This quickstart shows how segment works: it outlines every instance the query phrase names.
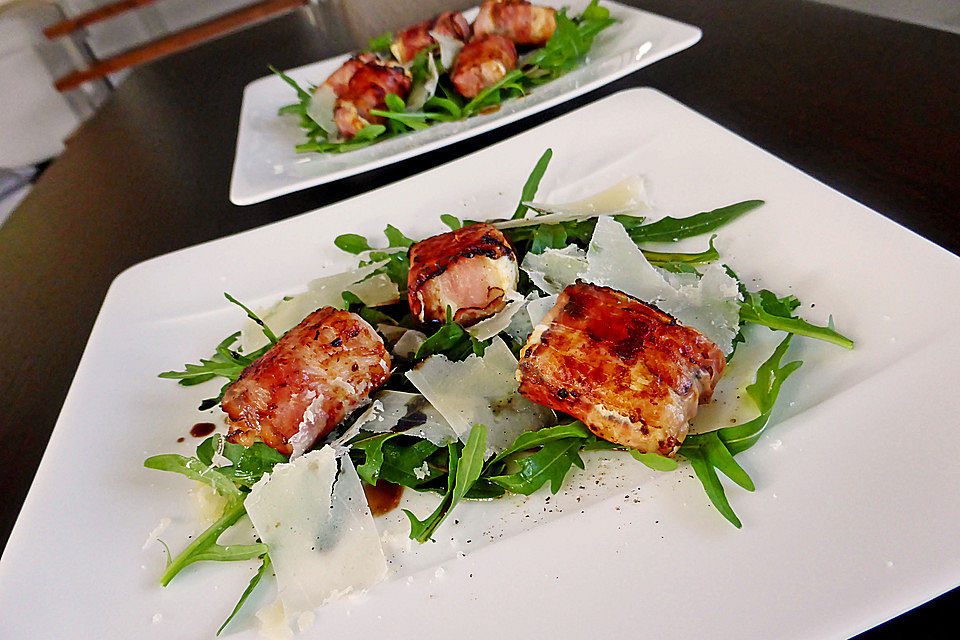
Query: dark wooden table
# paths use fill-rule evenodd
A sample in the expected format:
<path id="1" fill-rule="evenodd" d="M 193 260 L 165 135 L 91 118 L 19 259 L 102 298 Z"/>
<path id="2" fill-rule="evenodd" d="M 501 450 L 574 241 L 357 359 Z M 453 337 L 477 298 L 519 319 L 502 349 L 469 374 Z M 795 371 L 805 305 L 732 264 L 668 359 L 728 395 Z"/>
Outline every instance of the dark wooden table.
<path id="1" fill-rule="evenodd" d="M 163 253 L 269 223 L 393 182 L 456 158 L 621 89 L 643 85 L 656 87 L 806 172 L 958 254 L 960 250 L 960 38 L 951 34 L 835 9 L 804 0 L 742 0 L 722 3 L 697 0 L 644 0 L 630 3 L 702 27 L 704 39 L 692 48 L 573 101 L 499 130 L 390 167 L 248 207 L 230 205 L 228 192 L 242 89 L 248 82 L 264 74 L 268 63 L 287 69 L 353 48 L 345 35 L 318 36 L 302 13 L 293 14 L 136 70 L 95 117 L 85 124 L 0 231 L 0 448 L 0 542 L 5 543 L 36 470 L 108 285 L 122 269 Z M 867 638 L 937 637 L 950 609 L 960 608 L 960 589 L 865 634 Z"/>

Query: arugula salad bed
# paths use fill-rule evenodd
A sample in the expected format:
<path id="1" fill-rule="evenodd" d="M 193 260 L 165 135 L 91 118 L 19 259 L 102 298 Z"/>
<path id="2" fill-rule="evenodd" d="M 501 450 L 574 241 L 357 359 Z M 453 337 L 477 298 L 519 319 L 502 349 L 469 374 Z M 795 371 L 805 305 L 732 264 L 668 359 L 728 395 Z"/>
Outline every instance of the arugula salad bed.
<path id="1" fill-rule="evenodd" d="M 623 451 L 650 468 L 667 473 L 678 468 L 678 460 L 632 450 L 598 438 L 582 423 L 559 414 L 556 424 L 519 434 L 511 445 L 491 455 L 487 447 L 491 425 L 476 424 L 459 439 L 442 446 L 416 434 L 416 425 L 398 425 L 386 432 L 349 429 L 357 414 L 343 422 L 328 439 L 340 438 L 362 481 L 374 485 L 381 481 L 440 496 L 434 512 L 422 515 L 405 510 L 410 524 L 410 539 L 426 543 L 461 501 L 495 499 L 508 494 L 529 495 L 547 485 L 552 493 L 560 491 L 571 468 L 584 468 L 583 451 Z M 737 281 L 739 319 L 728 362 L 737 357 L 737 346 L 745 341 L 744 327 L 755 323 L 786 334 L 772 354 L 758 366 L 753 383 L 746 387 L 746 401 L 755 406 L 757 417 L 739 424 L 686 436 L 677 457 L 688 461 L 713 505 L 733 526 L 742 527 L 725 494 L 718 472 L 750 492 L 755 484 L 734 457 L 756 444 L 768 424 L 782 386 L 803 363 L 784 359 L 794 335 L 823 340 L 848 349 L 854 344 L 831 326 L 816 326 L 795 315 L 801 301 L 765 290 L 752 291 L 725 265 L 725 272 Z M 186 567 L 201 561 L 259 560 L 262 564 L 221 629 L 235 616 L 258 583 L 271 570 L 270 550 L 266 544 L 221 545 L 218 538 L 246 514 L 244 502 L 254 484 L 289 458 L 260 442 L 245 448 L 215 434 L 199 444 L 193 457 L 167 453 L 146 459 L 147 468 L 178 473 L 210 487 L 226 501 L 221 516 L 175 556 L 168 553 L 168 564 L 159 581 L 165 586 Z M 710 265 L 723 265 L 712 234 L 701 252 L 662 252 L 643 248 L 653 242 L 670 242 L 711 234 L 736 218 L 761 207 L 763 201 L 751 200 L 680 218 L 664 217 L 650 223 L 637 214 L 612 216 L 650 263 L 664 274 L 684 274 L 695 282 Z M 514 246 L 520 264 L 527 257 L 589 246 L 602 212 L 574 215 L 531 204 L 553 154 L 547 149 L 525 183 L 518 206 L 501 229 Z M 379 306 L 365 304 L 360 294 L 343 291 L 342 307 L 360 315 L 381 332 L 415 329 L 404 295 L 409 265 L 407 248 L 415 242 L 391 224 L 384 231 L 388 246 L 378 250 L 363 236 L 348 233 L 335 238 L 336 247 L 356 256 L 368 279 L 378 278 L 395 284 L 402 301 Z M 228 294 L 224 295 L 259 326 L 267 345 L 245 354 L 240 347 L 241 332 L 233 333 L 216 346 L 213 355 L 178 371 L 161 372 L 160 376 L 189 386 L 221 378 L 227 381 L 220 393 L 202 404 L 200 409 L 214 408 L 228 385 L 278 340 L 278 336 L 260 316 Z M 403 373 L 430 357 L 441 356 L 453 362 L 483 355 L 494 340 L 503 340 L 516 354 L 523 344 L 505 332 L 483 340 L 450 320 L 424 339 L 409 360 L 401 360 L 383 389 L 390 391 L 417 392 Z M 538 294 L 534 280 L 522 271 L 518 291 L 529 298 Z M 453 230 L 469 222 L 444 213 L 440 220 Z M 467 394 L 471 381 L 462 381 Z"/>
<path id="2" fill-rule="evenodd" d="M 545 45 L 521 56 L 517 68 L 509 71 L 497 82 L 484 89 L 474 98 L 466 99 L 455 89 L 437 45 L 426 48 L 407 64 L 413 83 L 407 103 L 398 95 L 391 93 L 386 96 L 386 109 L 372 109 L 370 114 L 386 119 L 384 124 L 367 124 L 352 138 L 343 141 L 327 119 L 314 117 L 314 87 L 304 88 L 287 75 L 271 67 L 273 71 L 295 90 L 298 102 L 280 108 L 279 116 L 291 115 L 299 118 L 299 126 L 304 130 L 307 141 L 296 146 L 297 152 L 345 153 L 407 133 L 425 129 L 439 123 L 459 121 L 497 109 L 505 101 L 523 96 L 536 87 L 550 82 L 580 65 L 589 53 L 596 35 L 616 22 L 607 9 L 599 6 L 597 0 L 593 0 L 579 16 L 567 17 L 567 7 L 555 12 L 556 30 Z M 389 33 L 371 40 L 366 50 L 393 59 L 389 49 L 394 35 Z M 419 96 L 415 104 L 410 96 Z"/>

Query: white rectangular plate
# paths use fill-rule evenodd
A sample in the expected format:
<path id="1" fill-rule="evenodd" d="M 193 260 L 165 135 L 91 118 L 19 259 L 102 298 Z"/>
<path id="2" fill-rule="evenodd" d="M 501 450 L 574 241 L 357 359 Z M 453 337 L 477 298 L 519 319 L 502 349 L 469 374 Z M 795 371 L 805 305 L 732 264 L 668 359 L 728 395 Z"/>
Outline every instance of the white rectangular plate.
<path id="1" fill-rule="evenodd" d="M 543 110 L 582 94 L 693 45 L 701 36 L 699 29 L 667 18 L 605 0 L 603 4 L 619 22 L 598 35 L 586 62 L 576 70 L 546 85 L 537 88 L 523 98 L 506 103 L 496 112 L 457 122 L 441 124 L 345 154 L 297 153 L 293 148 L 306 140 L 295 116 L 281 117 L 276 114 L 280 107 L 297 101 L 293 90 L 277 76 L 271 75 L 252 82 L 244 89 L 235 159 L 229 197 L 234 204 L 247 205 L 387 165 L 479 134 Z M 302 87 L 321 83 L 350 56 L 343 55 L 287 71 Z M 540 4 L 571 7 L 570 15 L 580 14 L 588 0 L 548 0 Z M 464 14 L 471 22 L 476 13 L 474 9 Z"/>
<path id="2" fill-rule="evenodd" d="M 223 290 L 257 307 L 302 289 L 310 279 L 348 267 L 352 260 L 332 247 L 333 237 L 347 231 L 377 237 L 388 220 L 414 238 L 438 232 L 440 212 L 478 220 L 510 213 L 530 168 L 547 146 L 555 151 L 538 199 L 558 202 L 608 185 L 635 171 L 645 176 L 659 210 L 680 216 L 755 197 L 768 203 L 719 231 L 718 248 L 747 284 L 799 295 L 804 316 L 821 323 L 832 313 L 840 330 L 858 342 L 853 352 L 798 337 L 787 356 L 806 363 L 786 384 L 773 425 L 754 448 L 739 457 L 759 488 L 752 494 L 731 486 L 727 493 L 745 526 L 737 531 L 711 507 L 688 465 L 661 475 L 635 463 L 593 461 L 557 496 L 463 504 L 438 533 L 438 543 L 407 550 L 400 535 L 388 536 L 393 576 L 360 597 L 338 601 L 317 610 L 316 626 L 303 637 L 388 637 L 400 638 L 495 637 L 506 629 L 515 637 L 810 638 L 850 636 L 960 583 L 960 505 L 955 492 L 960 463 L 959 420 L 947 373 L 960 344 L 954 325 L 960 314 L 960 259 L 823 185 L 655 90 L 624 91 L 457 161 L 318 211 L 148 261 L 119 275 L 107 296 L 42 463 L 0 564 L 0 638 L 14 640 L 81 635 L 104 638 L 211 638 L 254 571 L 253 563 L 195 565 L 164 590 L 156 582 L 164 561 L 158 543 L 144 544 L 162 516 L 173 520 L 161 537 L 177 552 L 197 530 L 185 478 L 142 468 L 145 457 L 162 452 L 190 453 L 198 440 L 176 443 L 194 423 L 211 417 L 193 408 L 218 385 L 183 388 L 155 375 L 207 355 L 217 341 L 243 324 L 243 314 L 223 299 Z M 243 639 L 256 637 L 251 613 L 273 598 L 269 586 L 257 593 L 230 631 Z M 403 516 L 396 512 L 378 521 L 390 532 L 402 531 Z M 432 499 L 403 498 L 422 518 Z"/>

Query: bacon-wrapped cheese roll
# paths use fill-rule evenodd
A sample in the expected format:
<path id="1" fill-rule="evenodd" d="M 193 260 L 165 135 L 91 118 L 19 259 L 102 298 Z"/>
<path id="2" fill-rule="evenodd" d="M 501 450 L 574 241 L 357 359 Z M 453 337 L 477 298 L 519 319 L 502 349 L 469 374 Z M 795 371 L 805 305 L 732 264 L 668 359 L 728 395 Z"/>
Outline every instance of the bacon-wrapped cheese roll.
<path id="1" fill-rule="evenodd" d="M 458 92 L 468 98 L 476 97 L 481 91 L 502 79 L 506 73 L 516 67 L 517 59 L 516 49 L 510 40 L 500 35 L 487 35 L 472 40 L 460 51 L 451 74 L 451 79 Z"/>
<path id="2" fill-rule="evenodd" d="M 447 306 L 451 307 L 454 321 L 463 326 L 475 323 L 500 311 L 507 303 L 506 294 L 516 289 L 519 273 L 515 253 L 502 233 L 490 224 L 474 224 L 426 239 L 411 246 L 407 293 L 411 314 L 419 323 L 441 322 L 445 320 Z"/>
<path id="3" fill-rule="evenodd" d="M 720 348 L 694 329 L 680 325 L 672 317 L 617 290 L 578 281 L 561 292 L 557 303 L 532 333 L 521 353 L 517 375 L 520 394 L 535 402 L 576 417 L 602 438 L 640 451 L 673 456 L 687 434 L 689 421 L 696 414 L 698 403 L 708 402 L 726 363 Z"/>
<path id="4" fill-rule="evenodd" d="M 368 395 L 386 381 L 390 373 L 391 359 L 380 337 L 370 325 L 358 315 L 331 307 L 322 307 L 308 316 L 279 340 L 266 354 L 246 368 L 238 379 L 225 391 L 221 405 L 230 420 L 229 441 L 248 446 L 258 439 L 284 454 L 302 454 L 318 439 L 326 435 L 343 419 L 367 401 Z"/>
<path id="5" fill-rule="evenodd" d="M 414 59 L 417 53 L 427 47 L 436 43 L 435 39 L 431 36 L 431 31 L 464 42 L 470 39 L 471 29 L 465 18 L 458 11 L 445 12 L 434 18 L 398 32 L 390 48 L 394 56 L 399 62 L 404 63 Z"/>
<path id="6" fill-rule="evenodd" d="M 543 46 L 551 37 L 556 27 L 555 12 L 553 8 L 534 5 L 525 0 L 487 0 L 481 6 L 473 25 L 474 37 L 478 38 L 482 36 L 492 34 L 505 36 L 517 45 Z"/>
<path id="7" fill-rule="evenodd" d="M 373 116 L 368 112 L 372 109 L 386 109 L 385 96 L 391 93 L 405 99 L 412 85 L 412 79 L 402 67 L 370 62 L 358 67 L 342 92 L 338 94 L 334 114 L 334 119 L 341 134 L 348 139 L 355 136 L 358 131 L 370 123 L 378 124 L 383 121 L 383 117 Z"/>
<path id="8" fill-rule="evenodd" d="M 357 56 L 348 60 L 329 76 L 321 86 L 326 85 L 339 97 L 346 89 L 351 79 L 359 69 L 368 64 L 377 61 L 377 56 L 371 53 L 362 53 Z"/>

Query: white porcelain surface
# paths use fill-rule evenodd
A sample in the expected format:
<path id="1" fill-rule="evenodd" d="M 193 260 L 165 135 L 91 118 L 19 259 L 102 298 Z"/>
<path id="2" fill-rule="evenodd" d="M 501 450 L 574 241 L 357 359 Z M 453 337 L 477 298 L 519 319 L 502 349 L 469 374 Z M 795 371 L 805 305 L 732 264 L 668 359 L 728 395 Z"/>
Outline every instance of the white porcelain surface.
<path id="1" fill-rule="evenodd" d="M 119 275 L 108 294 L 38 472 L 0 564 L 0 636 L 6 640 L 64 637 L 211 638 L 253 573 L 252 563 L 194 566 L 163 590 L 156 582 L 164 560 L 159 544 L 143 544 L 162 517 L 173 521 L 161 536 L 176 551 L 197 531 L 186 479 L 142 468 L 143 458 L 161 452 L 189 453 L 197 441 L 186 434 L 192 424 L 210 417 L 193 408 L 218 388 L 216 382 L 185 389 L 155 375 L 207 355 L 217 341 L 241 325 L 244 316 L 222 298 L 223 290 L 256 307 L 302 289 L 310 279 L 348 266 L 352 260 L 332 246 L 333 237 L 346 231 L 376 236 L 388 220 L 414 238 L 442 230 L 440 212 L 479 220 L 512 212 L 526 174 L 546 147 L 555 155 L 537 199 L 565 201 L 638 172 L 647 176 L 653 201 L 662 210 L 679 216 L 753 197 L 768 203 L 721 230 L 718 244 L 730 264 L 749 285 L 798 294 L 807 318 L 823 323 L 832 313 L 838 328 L 858 342 L 853 352 L 798 337 L 787 356 L 806 363 L 785 386 L 772 428 L 740 460 L 758 484 L 756 493 L 729 487 L 728 496 L 745 525 L 737 531 L 714 511 L 688 465 L 663 475 L 632 462 L 590 462 L 587 473 L 571 479 L 559 496 L 463 504 L 433 543 L 403 554 L 399 534 L 390 544 L 393 576 L 364 595 L 326 605 L 304 638 L 487 638 L 494 637 L 619 638 L 838 638 L 852 635 L 960 584 L 960 502 L 956 498 L 960 441 L 949 368 L 960 347 L 960 259 L 831 189 L 656 91 L 645 89 L 619 93 L 477 153 L 370 193 L 275 224 L 150 260 Z M 258 591 L 227 637 L 254 639 L 252 611 L 272 600 L 271 587 Z M 394 512 L 377 523 L 399 533 L 403 516 Z M 429 497 L 407 502 L 422 518 L 432 503 Z"/>
<path id="2" fill-rule="evenodd" d="M 597 36 L 588 59 L 581 67 L 546 85 L 537 88 L 524 98 L 506 103 L 496 112 L 457 122 L 445 123 L 345 154 L 296 153 L 294 146 L 306 140 L 295 116 L 278 117 L 278 108 L 296 101 L 294 90 L 273 74 L 250 83 L 244 91 L 230 193 L 231 202 L 240 205 L 251 204 L 383 166 L 471 137 L 548 108 L 591 90 L 693 45 L 700 37 L 700 29 L 653 14 L 605 0 L 603 4 L 620 21 Z M 350 56 L 344 55 L 289 70 L 288 74 L 303 86 L 322 82 Z M 548 0 L 541 4 L 571 7 L 570 15 L 580 14 L 588 0 Z M 463 14 L 471 21 L 476 12 L 475 8 Z"/>

